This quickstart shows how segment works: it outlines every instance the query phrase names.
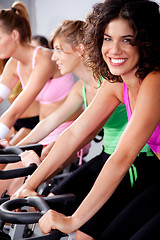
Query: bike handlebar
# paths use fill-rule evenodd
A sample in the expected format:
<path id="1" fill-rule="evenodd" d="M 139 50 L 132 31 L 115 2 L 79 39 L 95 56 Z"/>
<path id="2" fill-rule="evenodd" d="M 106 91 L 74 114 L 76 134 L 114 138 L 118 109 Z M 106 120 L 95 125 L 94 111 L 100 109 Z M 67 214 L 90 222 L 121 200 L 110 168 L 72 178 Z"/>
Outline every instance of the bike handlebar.
<path id="1" fill-rule="evenodd" d="M 64 202 L 64 204 L 67 202 L 71 202 L 75 200 L 75 195 L 71 194 L 63 194 L 65 195 L 61 195 L 46 197 L 35 197 L 31 196 L 26 198 L 20 198 L 9 200 L 5 202 L 0 205 L 0 219 L 4 221 L 5 222 L 16 224 L 27 224 L 34 223 L 38 222 L 39 218 L 50 209 L 50 205 L 52 202 L 52 205 L 60 202 Z M 36 208 L 40 211 L 38 212 L 13 212 L 13 210 L 20 208 L 25 206 L 31 206 Z"/>
<path id="2" fill-rule="evenodd" d="M 6 202 L 1 204 L 0 209 L 0 221 L 1 219 L 4 223 L 6 222 L 16 224 L 28 224 L 37 223 L 44 213 L 45 214 L 50 208 L 51 201 L 53 206 L 53 203 L 62 202 L 62 201 L 65 203 L 75 201 L 75 196 L 72 194 L 63 194 L 65 195 L 61 195 L 46 197 L 43 198 L 39 197 L 31 197 L 15 199 L 7 201 Z M 56 229 L 57 230 L 53 230 L 44 238 L 42 236 L 42 239 L 52 239 L 59 240 L 63 233 Z M 25 206 L 31 206 L 36 208 L 40 211 L 38 212 L 11 212 L 14 210 L 18 208 L 24 207 Z M 41 237 L 37 237 L 36 239 L 41 239 Z M 30 239 L 34 239 L 35 238 L 28 238 Z"/>
<path id="3" fill-rule="evenodd" d="M 11 179 L 20 177 L 24 177 L 30 175 L 36 170 L 37 166 L 35 163 L 30 164 L 29 166 L 21 168 L 9 170 L 0 170 L 0 179 Z"/>
<path id="4" fill-rule="evenodd" d="M 0 163 L 4 164 L 13 163 L 20 161 L 21 161 L 21 157 L 18 155 L 21 154 L 23 151 L 28 150 L 34 150 L 40 157 L 43 146 L 44 145 L 38 144 L 33 144 L 29 145 L 26 145 L 18 147 L 16 146 L 11 146 L 1 149 L 0 150 Z M 17 169 L 7 170 L 0 170 L 0 179 L 11 179 L 19 177 L 23 177 L 29 175 L 30 175 L 34 172 L 37 167 L 37 165 L 33 163 L 34 164 L 31 164 L 27 167 Z"/>

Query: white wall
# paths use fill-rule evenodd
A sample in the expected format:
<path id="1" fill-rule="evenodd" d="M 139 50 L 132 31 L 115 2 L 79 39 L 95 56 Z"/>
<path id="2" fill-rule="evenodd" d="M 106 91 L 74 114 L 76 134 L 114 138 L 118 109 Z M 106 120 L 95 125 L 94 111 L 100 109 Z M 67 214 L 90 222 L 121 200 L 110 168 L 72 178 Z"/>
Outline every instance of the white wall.
<path id="1" fill-rule="evenodd" d="M 34 0 L 35 8 L 36 9 L 35 14 L 36 29 L 35 29 L 37 34 L 43 34 L 47 37 L 51 37 L 50 36 L 54 29 L 56 29 L 60 22 L 66 19 L 84 19 L 86 15 L 89 11 L 91 11 L 93 4 L 97 2 L 102 2 L 98 0 L 44 0 Z"/>

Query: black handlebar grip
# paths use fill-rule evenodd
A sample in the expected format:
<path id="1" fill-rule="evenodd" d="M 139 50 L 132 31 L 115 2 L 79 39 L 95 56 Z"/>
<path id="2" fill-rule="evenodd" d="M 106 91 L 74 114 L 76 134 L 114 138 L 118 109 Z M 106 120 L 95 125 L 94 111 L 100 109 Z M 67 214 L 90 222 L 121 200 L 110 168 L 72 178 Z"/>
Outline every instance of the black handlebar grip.
<path id="1" fill-rule="evenodd" d="M 43 149 L 43 145 L 41 144 L 28 144 L 30 145 L 17 146 L 24 151 L 29 150 L 34 150 L 40 158 L 42 150 Z"/>
<path id="2" fill-rule="evenodd" d="M 13 154 L 15 155 L 11 154 L 7 154 L 9 155 L 6 154 L 4 155 L 0 155 L 0 163 L 3 164 L 13 163 L 21 161 L 21 157 L 20 156 Z"/>
<path id="3" fill-rule="evenodd" d="M 62 201 L 66 202 L 67 201 L 71 202 L 75 200 L 75 195 L 71 194 L 66 194 L 62 195 L 40 198 L 42 197 L 34 197 L 20 198 L 7 201 L 6 202 L 1 204 L 0 209 L 0 219 L 1 221 L 15 224 L 28 224 L 37 223 L 43 214 L 45 214 L 50 208 L 48 204 L 51 201 L 55 202 Z M 50 239 L 59 240 L 63 234 L 62 232 L 56 229 L 57 230 L 52 230 L 50 233 L 45 236 L 33 238 L 26 238 L 29 239 L 45 239 L 49 240 Z M 25 206 L 32 206 L 37 208 L 40 212 L 11 212 L 14 210 L 18 208 L 24 207 Z"/>
<path id="4" fill-rule="evenodd" d="M 15 199 L 7 201 L 6 202 L 1 204 L 0 209 L 0 219 L 4 221 L 5 222 L 16 224 L 27 224 L 34 223 L 38 222 L 38 221 L 43 214 L 49 210 L 49 206 L 48 205 L 44 199 L 39 197 L 26 197 L 28 198 L 23 198 Z M 37 208 L 40 212 L 13 212 L 11 211 L 24 206 L 32 206 Z"/>
<path id="5" fill-rule="evenodd" d="M 0 179 L 11 179 L 20 177 L 24 177 L 30 175 L 36 170 L 37 166 L 35 163 L 30 164 L 28 167 L 18 168 L 20 169 L 4 170 L 0 170 Z"/>
<path id="6" fill-rule="evenodd" d="M 24 151 L 18 147 L 14 146 L 9 146 L 11 147 L 5 147 L 7 148 L 0 149 L 0 163 L 4 164 L 4 163 L 8 164 L 6 163 L 14 163 L 20 161 L 21 161 L 21 159 L 19 155 L 20 154 Z"/>
<path id="7" fill-rule="evenodd" d="M 0 149 L 0 154 L 14 154 L 18 155 L 22 153 L 24 151 L 18 147 L 14 146 L 10 146 L 5 148 Z"/>

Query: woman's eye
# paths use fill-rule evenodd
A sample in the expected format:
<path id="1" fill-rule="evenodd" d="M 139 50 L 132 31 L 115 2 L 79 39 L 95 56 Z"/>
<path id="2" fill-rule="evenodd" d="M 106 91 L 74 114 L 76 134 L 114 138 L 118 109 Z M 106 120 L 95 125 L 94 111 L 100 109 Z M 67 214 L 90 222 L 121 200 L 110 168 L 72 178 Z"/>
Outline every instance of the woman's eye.
<path id="1" fill-rule="evenodd" d="M 57 47 L 56 47 L 52 50 L 55 52 L 61 52 L 63 50 L 61 48 Z"/>
<path id="2" fill-rule="evenodd" d="M 60 52 L 62 51 L 61 48 L 57 48 L 57 51 Z"/>
<path id="3" fill-rule="evenodd" d="M 104 37 L 104 41 L 110 41 L 112 39 L 108 37 Z"/>
<path id="4" fill-rule="evenodd" d="M 126 39 L 122 40 L 126 43 L 130 43 L 129 44 L 131 43 L 131 39 Z"/>

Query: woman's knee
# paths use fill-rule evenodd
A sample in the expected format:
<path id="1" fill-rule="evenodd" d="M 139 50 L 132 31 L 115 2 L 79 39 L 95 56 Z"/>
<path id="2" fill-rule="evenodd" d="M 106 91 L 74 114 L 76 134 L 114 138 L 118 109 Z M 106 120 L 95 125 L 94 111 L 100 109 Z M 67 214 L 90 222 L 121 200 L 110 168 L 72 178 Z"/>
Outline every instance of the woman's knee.
<path id="1" fill-rule="evenodd" d="M 78 240 L 96 240 L 94 238 L 88 235 L 81 231 L 77 230 L 75 235 L 75 239 Z"/>

